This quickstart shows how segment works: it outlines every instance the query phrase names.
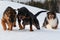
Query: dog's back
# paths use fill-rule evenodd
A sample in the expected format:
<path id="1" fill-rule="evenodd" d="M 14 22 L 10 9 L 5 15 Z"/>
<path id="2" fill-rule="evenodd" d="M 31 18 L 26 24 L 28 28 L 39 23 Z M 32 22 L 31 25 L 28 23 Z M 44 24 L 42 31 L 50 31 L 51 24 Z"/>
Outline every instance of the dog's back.
<path id="1" fill-rule="evenodd" d="M 39 21 L 38 21 L 37 16 L 41 13 L 43 12 L 46 12 L 46 11 L 41 11 L 34 15 L 33 13 L 30 12 L 26 7 L 22 7 L 22 8 L 18 9 L 18 15 L 20 16 L 20 15 L 25 15 L 26 18 L 23 19 L 23 25 L 28 25 L 29 23 L 30 25 L 35 25 L 37 29 L 40 29 L 40 26 L 39 26 Z M 18 18 L 18 21 L 19 21 L 19 18 Z M 21 14 L 19 15 L 19 14 Z M 21 20 L 21 19 L 20 20 Z"/>

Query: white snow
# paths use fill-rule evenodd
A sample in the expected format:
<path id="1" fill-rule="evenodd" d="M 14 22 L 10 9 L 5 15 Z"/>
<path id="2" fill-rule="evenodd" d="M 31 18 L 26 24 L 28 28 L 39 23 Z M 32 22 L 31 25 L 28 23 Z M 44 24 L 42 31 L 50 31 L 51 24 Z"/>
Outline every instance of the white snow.
<path id="1" fill-rule="evenodd" d="M 29 31 L 29 25 L 27 25 L 25 30 L 18 30 L 19 28 L 17 23 L 16 22 L 17 26 L 15 29 L 14 27 L 12 31 L 7 31 L 9 30 L 4 31 L 1 24 L 1 20 L 3 13 L 8 6 L 10 6 L 14 8 L 15 9 L 20 8 L 24 6 L 25 7 L 29 9 L 27 10 L 29 10 L 34 14 L 35 14 L 39 11 L 43 10 L 45 9 L 42 9 L 34 7 L 29 6 L 22 4 L 15 3 L 6 1 L 0 1 L 0 40 L 60 40 L 60 14 L 57 13 L 57 18 L 58 16 L 59 22 L 58 29 L 54 30 L 53 29 L 49 30 L 51 29 L 46 29 L 41 27 L 42 25 L 47 12 L 43 13 L 42 13 L 37 17 L 39 21 L 41 29 L 42 30 L 38 30 L 34 28 L 34 25 L 33 27 L 34 31 L 32 32 Z"/>
<path id="2" fill-rule="evenodd" d="M 1 1 L 10 1 L 19 2 L 17 1 L 21 2 L 25 2 L 23 3 L 30 2 L 32 0 L 0 0 Z M 46 0 L 34 0 L 32 1 L 39 2 L 44 3 Z"/>

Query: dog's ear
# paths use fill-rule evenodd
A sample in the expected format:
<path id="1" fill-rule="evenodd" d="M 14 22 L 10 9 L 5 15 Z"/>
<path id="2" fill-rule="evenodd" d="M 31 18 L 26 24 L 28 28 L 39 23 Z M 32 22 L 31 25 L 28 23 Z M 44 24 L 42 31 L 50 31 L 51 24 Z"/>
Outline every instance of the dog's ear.
<path id="1" fill-rule="evenodd" d="M 16 10 L 21 10 L 19 8 Z"/>
<path id="2" fill-rule="evenodd" d="M 12 9 L 15 10 L 17 9 Z"/>
<path id="3" fill-rule="evenodd" d="M 15 11 L 17 11 L 17 9 L 12 9 Z"/>

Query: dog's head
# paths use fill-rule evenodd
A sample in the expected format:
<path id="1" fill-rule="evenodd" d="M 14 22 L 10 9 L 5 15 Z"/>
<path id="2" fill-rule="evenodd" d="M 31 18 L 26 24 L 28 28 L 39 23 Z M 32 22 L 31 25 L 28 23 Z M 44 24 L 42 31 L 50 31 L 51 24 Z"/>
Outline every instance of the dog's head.
<path id="1" fill-rule="evenodd" d="M 27 15 L 28 12 L 27 9 L 24 7 L 16 9 L 18 10 L 18 15 L 16 15 L 20 18 L 18 19 L 25 19 Z"/>
<path id="2" fill-rule="evenodd" d="M 16 13 L 14 9 L 10 7 L 7 7 L 7 8 L 4 13 L 4 16 L 6 14 L 7 21 L 8 19 L 10 23 L 11 21 L 13 23 L 16 19 Z"/>
<path id="3" fill-rule="evenodd" d="M 9 16 L 9 21 L 13 23 L 14 21 L 15 23 L 16 17 L 16 16 L 17 15 L 13 14 Z"/>
<path id="4" fill-rule="evenodd" d="M 47 15 L 48 19 L 53 19 L 51 18 L 55 19 L 56 17 L 56 13 L 52 12 L 48 12 Z"/>

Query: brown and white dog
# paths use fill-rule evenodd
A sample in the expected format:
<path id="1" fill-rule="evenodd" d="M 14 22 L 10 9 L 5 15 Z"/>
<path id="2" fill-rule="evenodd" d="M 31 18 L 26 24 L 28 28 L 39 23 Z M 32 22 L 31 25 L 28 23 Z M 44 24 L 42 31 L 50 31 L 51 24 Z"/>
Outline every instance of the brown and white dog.
<path id="1" fill-rule="evenodd" d="M 7 30 L 7 28 L 6 23 L 8 26 L 8 30 L 13 30 L 11 29 L 13 28 L 11 27 L 16 26 L 16 14 L 15 10 L 11 7 L 7 7 L 3 14 L 3 16 L 1 20 L 1 23 L 4 30 Z"/>
<path id="2" fill-rule="evenodd" d="M 43 27 L 50 29 L 57 29 L 58 25 L 58 18 L 56 17 L 56 13 L 52 12 L 48 12 L 47 14 L 47 18 L 46 16 L 43 24 Z"/>

